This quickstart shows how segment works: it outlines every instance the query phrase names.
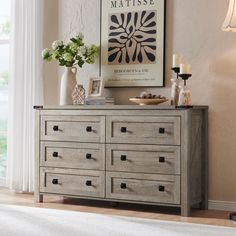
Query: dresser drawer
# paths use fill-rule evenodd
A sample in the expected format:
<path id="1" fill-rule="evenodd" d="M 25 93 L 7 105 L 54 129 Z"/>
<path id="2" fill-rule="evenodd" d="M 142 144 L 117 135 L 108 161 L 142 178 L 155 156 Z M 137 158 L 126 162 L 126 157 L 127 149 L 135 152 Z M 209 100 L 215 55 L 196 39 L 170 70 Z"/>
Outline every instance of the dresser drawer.
<path id="1" fill-rule="evenodd" d="M 92 197 L 105 198 L 105 185 L 104 187 L 105 179 L 105 175 L 103 171 L 82 171 L 66 169 L 46 168 L 40 168 L 40 177 L 41 175 L 40 184 L 40 191 L 44 193 L 49 193 L 69 195 L 74 195 Z"/>
<path id="2" fill-rule="evenodd" d="M 152 202 L 157 203 L 176 204 L 180 204 L 180 177 L 178 176 L 161 175 L 145 174 L 136 174 L 122 173 L 108 172 L 106 176 L 106 197 L 111 199 L 135 201 Z"/>
<path id="3" fill-rule="evenodd" d="M 96 144 L 78 143 L 56 142 L 41 142 L 40 165 L 46 167 L 74 168 L 92 170 L 105 170 L 105 144 Z"/>
<path id="4" fill-rule="evenodd" d="M 159 116 L 155 117 L 135 116 L 112 116 L 107 118 L 107 135 L 106 135 L 108 143 L 116 143 L 153 144 L 176 145 L 180 145 L 180 117 L 163 117 Z"/>
<path id="5" fill-rule="evenodd" d="M 42 116 L 41 121 L 41 140 L 48 141 L 69 141 L 90 142 L 105 142 L 105 117 L 101 116 Z"/>
<path id="6" fill-rule="evenodd" d="M 106 146 L 106 166 L 107 170 L 111 171 L 132 172 L 150 173 L 165 174 L 169 174 L 169 175 L 173 174 L 180 175 L 180 147 L 176 146 L 164 146 L 142 145 L 138 145 L 110 144 Z"/>

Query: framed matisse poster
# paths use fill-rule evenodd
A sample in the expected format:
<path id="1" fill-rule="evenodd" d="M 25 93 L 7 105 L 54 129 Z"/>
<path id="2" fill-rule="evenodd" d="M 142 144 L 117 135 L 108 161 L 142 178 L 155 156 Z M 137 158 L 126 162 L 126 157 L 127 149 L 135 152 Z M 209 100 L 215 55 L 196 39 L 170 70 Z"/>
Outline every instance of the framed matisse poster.
<path id="1" fill-rule="evenodd" d="M 164 86 L 165 46 L 165 0 L 101 0 L 101 75 L 105 80 L 105 87 L 162 87 Z"/>

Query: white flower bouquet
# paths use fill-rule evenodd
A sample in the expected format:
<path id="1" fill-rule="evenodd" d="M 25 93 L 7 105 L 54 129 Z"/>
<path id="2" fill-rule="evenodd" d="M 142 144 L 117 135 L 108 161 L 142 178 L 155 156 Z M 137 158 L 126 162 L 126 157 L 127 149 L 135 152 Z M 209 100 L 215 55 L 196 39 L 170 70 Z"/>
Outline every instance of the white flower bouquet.
<path id="1" fill-rule="evenodd" d="M 52 49 L 47 48 L 42 51 L 42 55 L 43 59 L 49 62 L 53 60 L 55 60 L 59 61 L 59 65 L 61 66 L 72 67 L 77 65 L 82 68 L 85 63 L 92 64 L 95 62 L 95 58 L 99 51 L 97 46 L 93 44 L 91 45 L 85 45 L 84 41 L 84 37 L 82 33 L 79 33 L 78 35 L 70 39 L 70 42 L 66 44 L 62 41 L 57 40 L 53 42 L 52 47 Z"/>

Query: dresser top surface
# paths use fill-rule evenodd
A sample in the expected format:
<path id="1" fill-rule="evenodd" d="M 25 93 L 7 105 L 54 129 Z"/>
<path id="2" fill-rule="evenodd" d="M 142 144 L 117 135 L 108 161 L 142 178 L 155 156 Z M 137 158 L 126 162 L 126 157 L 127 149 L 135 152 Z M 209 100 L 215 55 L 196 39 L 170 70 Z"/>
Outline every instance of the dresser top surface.
<path id="1" fill-rule="evenodd" d="M 208 106 L 194 106 L 190 108 L 186 108 L 167 105 L 168 106 L 158 105 L 160 106 L 154 105 L 141 106 L 137 105 L 72 105 L 68 106 L 34 106 L 34 109 L 41 110 L 184 110 L 188 109 L 199 110 L 207 110 L 208 108 Z"/>

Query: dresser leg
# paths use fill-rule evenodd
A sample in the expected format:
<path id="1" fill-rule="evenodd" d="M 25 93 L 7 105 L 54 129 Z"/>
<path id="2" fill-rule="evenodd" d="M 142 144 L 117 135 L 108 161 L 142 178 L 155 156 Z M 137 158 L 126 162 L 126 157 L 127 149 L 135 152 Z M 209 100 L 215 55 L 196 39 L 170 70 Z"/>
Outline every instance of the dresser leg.
<path id="1" fill-rule="evenodd" d="M 190 217 L 190 207 L 188 206 L 182 206 L 181 209 L 181 216 L 186 217 Z"/>
<path id="2" fill-rule="evenodd" d="M 35 202 L 38 203 L 43 203 L 43 195 L 41 194 L 36 194 L 35 197 Z"/>
<path id="3" fill-rule="evenodd" d="M 204 111 L 204 116 L 203 114 L 204 120 L 202 128 L 203 137 L 202 138 L 202 201 L 200 205 L 200 209 L 204 210 L 208 210 L 208 112 L 206 111 Z"/>
<path id="4" fill-rule="evenodd" d="M 206 196 L 200 204 L 200 209 L 203 210 L 208 210 L 208 199 Z"/>

